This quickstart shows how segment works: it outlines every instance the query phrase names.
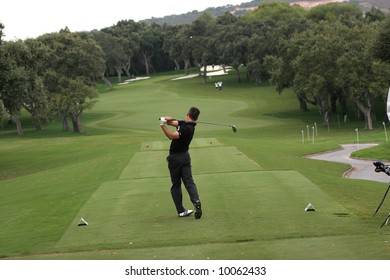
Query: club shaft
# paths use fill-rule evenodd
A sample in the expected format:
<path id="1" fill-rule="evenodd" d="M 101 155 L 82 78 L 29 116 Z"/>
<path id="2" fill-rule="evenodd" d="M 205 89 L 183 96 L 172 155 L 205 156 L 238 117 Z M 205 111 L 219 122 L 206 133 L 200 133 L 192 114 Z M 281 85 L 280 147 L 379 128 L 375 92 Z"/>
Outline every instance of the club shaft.
<path id="1" fill-rule="evenodd" d="M 384 227 L 383 226 L 388 224 L 390 218 L 390 214 L 389 214 L 382 224 L 380 228 Z"/>
<path id="2" fill-rule="evenodd" d="M 374 217 L 377 212 L 378 212 L 382 205 L 388 193 L 390 188 L 390 183 L 385 193 L 384 194 L 384 195 L 375 212 L 374 215 Z"/>
<path id="3" fill-rule="evenodd" d="M 194 121 L 194 123 L 207 124 L 211 125 L 224 126 L 232 127 L 233 125 L 226 124 L 222 124 L 210 122 L 198 121 Z M 180 121 L 177 119 L 171 119 L 173 120 Z"/>
<path id="4" fill-rule="evenodd" d="M 233 125 L 223 124 L 209 122 L 197 121 L 196 123 L 206 124 L 213 125 L 222 126 L 226 126 L 230 127 Z"/>

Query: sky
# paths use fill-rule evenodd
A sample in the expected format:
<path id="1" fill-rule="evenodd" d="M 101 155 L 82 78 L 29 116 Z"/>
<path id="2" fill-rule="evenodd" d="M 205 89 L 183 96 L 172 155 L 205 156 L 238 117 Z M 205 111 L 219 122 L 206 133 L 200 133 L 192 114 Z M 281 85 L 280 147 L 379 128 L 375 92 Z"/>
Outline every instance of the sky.
<path id="1" fill-rule="evenodd" d="M 0 21 L 5 27 L 3 30 L 4 35 L 3 40 L 11 40 L 33 38 L 48 33 L 57 32 L 67 26 L 72 32 L 97 30 L 114 25 L 121 20 L 132 20 L 137 21 L 154 17 L 163 17 L 167 15 L 180 14 L 190 12 L 194 10 L 202 11 L 209 7 L 217 7 L 230 4 L 235 5 L 252 1 L 250 0 L 110 0 L 13 0 L 3 1 L 0 5 Z"/>

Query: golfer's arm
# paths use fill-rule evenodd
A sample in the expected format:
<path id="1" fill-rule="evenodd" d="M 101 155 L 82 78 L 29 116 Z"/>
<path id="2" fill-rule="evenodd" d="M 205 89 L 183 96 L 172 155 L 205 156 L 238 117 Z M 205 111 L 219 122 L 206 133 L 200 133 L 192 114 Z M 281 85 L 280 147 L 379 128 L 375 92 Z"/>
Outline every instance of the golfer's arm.
<path id="1" fill-rule="evenodd" d="M 179 123 L 177 120 L 169 120 L 168 118 L 167 123 L 168 125 L 176 127 L 180 124 Z"/>
<path id="2" fill-rule="evenodd" d="M 164 133 L 167 137 L 167 138 L 171 140 L 176 139 L 180 138 L 179 137 L 179 132 L 177 131 L 172 131 L 167 128 L 166 125 L 162 125 L 161 127 Z"/>

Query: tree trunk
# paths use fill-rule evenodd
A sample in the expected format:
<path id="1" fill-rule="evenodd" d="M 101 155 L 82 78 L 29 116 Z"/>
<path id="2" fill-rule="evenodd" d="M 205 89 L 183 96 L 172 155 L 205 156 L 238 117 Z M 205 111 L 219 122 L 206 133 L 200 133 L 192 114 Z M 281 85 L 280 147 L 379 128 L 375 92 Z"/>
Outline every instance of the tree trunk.
<path id="1" fill-rule="evenodd" d="M 149 57 L 148 57 L 146 52 L 142 52 L 142 54 L 144 62 L 146 75 L 150 75 L 149 62 Z"/>
<path id="2" fill-rule="evenodd" d="M 83 131 L 81 125 L 80 118 L 82 114 L 82 112 L 78 113 L 72 113 L 71 116 L 73 128 L 73 131 L 76 133 L 83 133 Z"/>
<path id="3" fill-rule="evenodd" d="M 66 112 L 62 112 L 61 115 L 63 127 L 63 131 L 68 131 L 69 129 L 67 118 L 68 118 L 68 114 Z"/>
<path id="4" fill-rule="evenodd" d="M 261 79 L 260 75 L 257 75 L 256 73 L 255 79 L 256 85 L 259 86 L 260 86 L 261 82 L 262 82 Z"/>
<path id="5" fill-rule="evenodd" d="M 32 115 L 34 121 L 34 125 L 37 131 L 38 131 L 42 130 L 42 126 L 41 121 L 40 119 L 38 110 L 35 108 L 31 108 L 31 110 L 28 106 L 24 105 L 23 104 L 23 108 Z"/>
<path id="6" fill-rule="evenodd" d="M 175 71 L 180 71 L 180 64 L 176 61 L 178 60 L 174 59 L 174 64 L 175 62 L 176 67 Z"/>
<path id="7" fill-rule="evenodd" d="M 12 120 L 16 126 L 17 132 L 19 136 L 23 136 L 23 131 L 21 122 L 19 118 L 19 116 L 16 116 L 12 115 L 11 118 Z"/>
<path id="8" fill-rule="evenodd" d="M 365 129 L 372 130 L 373 128 L 372 110 L 370 102 L 368 102 L 368 106 L 363 106 L 365 105 L 361 102 L 357 100 L 354 100 L 354 101 L 362 114 L 363 114 L 365 122 Z"/>
<path id="9" fill-rule="evenodd" d="M 300 110 L 303 112 L 307 112 L 308 111 L 307 106 L 307 104 L 306 99 L 304 94 L 297 94 L 297 97 L 299 101 L 300 106 Z"/>
<path id="10" fill-rule="evenodd" d="M 256 71 L 252 70 L 249 74 L 249 78 L 251 82 L 254 81 L 257 87 L 258 86 L 260 85 L 262 81 L 261 80 L 260 74 Z"/>
<path id="11" fill-rule="evenodd" d="M 203 83 L 206 84 L 207 80 L 207 63 L 204 59 L 204 61 L 202 61 L 204 69 L 203 70 Z"/>
<path id="12" fill-rule="evenodd" d="M 241 83 L 241 78 L 239 68 L 239 66 L 233 68 L 236 70 L 238 83 Z"/>
<path id="13" fill-rule="evenodd" d="M 0 99 L 0 129 L 3 129 L 4 127 L 3 122 L 3 118 L 5 109 L 2 101 Z"/>
<path id="14" fill-rule="evenodd" d="M 188 59 L 184 59 L 184 63 L 185 65 L 184 64 L 185 75 L 188 75 L 189 74 L 190 60 L 191 59 L 186 58 Z"/>
<path id="15" fill-rule="evenodd" d="M 324 125 L 331 125 L 330 110 L 328 102 L 327 97 L 326 95 L 325 98 L 324 98 L 318 96 L 316 99 L 317 106 L 320 114 L 323 118 Z"/>
<path id="16" fill-rule="evenodd" d="M 339 102 L 341 109 L 341 114 L 343 117 L 344 119 L 344 116 L 347 116 L 348 112 L 347 102 L 345 97 L 344 96 L 340 94 L 339 98 Z"/>
<path id="17" fill-rule="evenodd" d="M 38 131 L 41 131 L 42 129 L 42 124 L 40 119 L 39 116 L 35 115 L 33 116 L 35 129 Z"/>
<path id="18" fill-rule="evenodd" d="M 121 75 L 122 73 L 122 68 L 121 66 L 117 66 L 116 68 L 115 66 L 116 73 L 117 71 L 117 75 L 118 83 L 121 83 L 122 81 Z"/>
<path id="19" fill-rule="evenodd" d="M 104 82 L 109 88 L 110 91 L 111 89 L 112 91 L 113 87 L 110 81 L 105 77 L 104 72 L 102 76 L 103 77 L 101 77 Z"/>
<path id="20" fill-rule="evenodd" d="M 336 94 L 332 94 L 331 97 L 331 109 L 332 113 L 337 113 L 337 104 L 338 96 Z"/>
<path id="21" fill-rule="evenodd" d="M 131 66 L 131 62 L 132 56 L 129 56 L 127 61 L 123 66 L 124 71 L 125 69 L 126 75 L 129 78 L 131 78 L 130 70 Z"/>

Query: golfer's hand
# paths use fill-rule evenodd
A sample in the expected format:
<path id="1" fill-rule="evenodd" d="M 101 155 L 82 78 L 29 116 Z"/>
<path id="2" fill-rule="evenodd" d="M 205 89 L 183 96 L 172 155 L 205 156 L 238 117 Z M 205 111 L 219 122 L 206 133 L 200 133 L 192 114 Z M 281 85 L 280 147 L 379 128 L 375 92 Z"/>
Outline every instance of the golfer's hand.
<path id="1" fill-rule="evenodd" d="M 165 119 L 168 125 L 171 125 L 173 120 L 174 119 L 170 116 L 166 116 Z"/>
<path id="2" fill-rule="evenodd" d="M 160 117 L 159 122 L 160 120 L 160 126 L 166 125 L 167 123 L 167 121 L 165 117 Z"/>

